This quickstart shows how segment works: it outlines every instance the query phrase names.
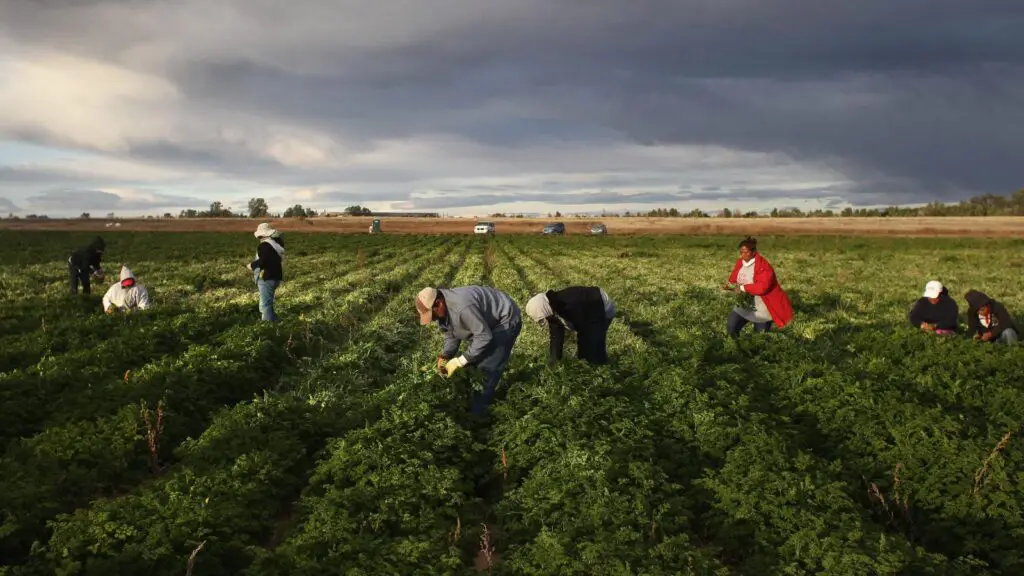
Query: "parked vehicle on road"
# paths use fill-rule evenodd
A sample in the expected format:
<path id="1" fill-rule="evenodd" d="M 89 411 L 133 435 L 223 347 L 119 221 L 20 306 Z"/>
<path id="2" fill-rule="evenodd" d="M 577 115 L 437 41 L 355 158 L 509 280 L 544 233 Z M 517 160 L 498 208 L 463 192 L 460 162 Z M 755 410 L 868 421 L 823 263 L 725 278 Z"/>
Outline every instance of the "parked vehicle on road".
<path id="1" fill-rule="evenodd" d="M 600 223 L 591 226 L 591 234 L 596 235 L 605 235 L 608 233 L 605 225 Z"/>
<path id="2" fill-rule="evenodd" d="M 493 236 L 496 232 L 495 225 L 493 222 L 485 221 L 477 222 L 477 223 L 474 229 L 474 233 L 479 235 L 481 234 L 486 235 L 488 234 Z"/>
<path id="3" fill-rule="evenodd" d="M 550 234 L 565 234 L 565 228 L 564 223 L 557 222 L 555 223 L 550 223 L 544 226 L 543 230 L 543 234 L 547 235 Z"/>

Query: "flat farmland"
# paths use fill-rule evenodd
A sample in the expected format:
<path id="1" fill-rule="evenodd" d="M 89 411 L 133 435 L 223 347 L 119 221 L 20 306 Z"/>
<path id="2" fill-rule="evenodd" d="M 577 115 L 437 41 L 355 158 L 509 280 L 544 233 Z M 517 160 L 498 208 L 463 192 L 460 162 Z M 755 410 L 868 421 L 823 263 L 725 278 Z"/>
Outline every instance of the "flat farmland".
<path id="1" fill-rule="evenodd" d="M 736 296 L 719 291 L 736 257 L 737 236 L 501 236 L 444 235 L 295 234 L 286 226 L 285 281 L 278 293 L 279 324 L 260 323 L 252 277 L 244 267 L 256 250 L 249 221 L 237 233 L 104 230 L 108 276 L 127 263 L 150 291 L 155 309 L 126 317 L 100 313 L 101 286 L 89 297 L 67 296 L 67 254 L 95 234 L 87 231 L 0 231 L 0 558 L 0 574 L 243 575 L 400 574 L 902 574 L 1024 574 L 1024 388 L 1024 350 L 920 334 L 905 319 L 927 280 L 940 278 L 959 301 L 963 326 L 968 288 L 982 289 L 1024 317 L 1024 241 L 1012 238 L 915 238 L 764 235 L 759 244 L 794 303 L 796 320 L 783 331 L 728 340 L 724 324 Z M 572 360 L 546 367 L 547 332 L 526 323 L 488 421 L 468 417 L 471 388 L 482 380 L 471 368 L 445 380 L 430 370 L 442 341 L 436 328 L 418 326 L 412 298 L 423 285 L 500 287 L 523 306 L 532 293 L 576 284 L 603 286 L 619 305 L 609 336 L 610 366 L 594 367 Z"/>
<path id="2" fill-rule="evenodd" d="M 812 235 L 922 237 L 936 236 L 955 237 L 997 237 L 1024 238 L 1024 217 L 976 217 L 812 218 L 762 218 L 756 219 L 734 218 L 557 218 L 543 219 L 511 218 L 444 218 L 382 217 L 382 230 L 389 234 L 469 234 L 478 220 L 495 221 L 498 234 L 539 234 L 546 223 L 557 221 L 565 222 L 567 235 L 589 235 L 591 225 L 600 222 L 606 224 L 610 235 L 748 235 Z M 133 219 L 117 220 L 123 231 L 150 231 L 193 232 L 198 231 L 251 232 L 257 221 L 241 218 L 217 219 Z M 319 217 L 307 219 L 268 219 L 277 229 L 288 232 L 366 233 L 373 218 L 355 217 Z M 87 220 L 76 219 L 34 220 L 0 220 L 0 230 L 107 231 L 108 220 L 96 218 Z"/>

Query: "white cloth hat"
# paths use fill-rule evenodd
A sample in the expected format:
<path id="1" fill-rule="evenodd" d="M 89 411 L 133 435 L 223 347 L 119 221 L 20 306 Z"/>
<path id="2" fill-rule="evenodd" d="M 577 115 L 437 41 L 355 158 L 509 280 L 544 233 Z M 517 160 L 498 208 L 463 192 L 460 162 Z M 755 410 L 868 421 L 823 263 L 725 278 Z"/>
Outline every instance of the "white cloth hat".
<path id="1" fill-rule="evenodd" d="M 275 229 L 273 228 L 271 224 L 267 223 L 261 223 L 257 228 L 254 235 L 258 239 L 275 237 L 280 233 Z"/>
<path id="2" fill-rule="evenodd" d="M 942 283 L 936 280 L 927 282 L 923 296 L 926 298 L 938 298 L 943 291 L 944 287 Z"/>
<path id="3" fill-rule="evenodd" d="M 430 323 L 432 319 L 432 307 L 437 298 L 437 289 L 430 287 L 425 287 L 417 294 L 415 302 L 421 325 L 426 325 Z"/>
<path id="4" fill-rule="evenodd" d="M 530 318 L 537 322 L 539 322 L 555 314 L 545 293 L 538 293 L 527 302 L 525 310 Z"/>

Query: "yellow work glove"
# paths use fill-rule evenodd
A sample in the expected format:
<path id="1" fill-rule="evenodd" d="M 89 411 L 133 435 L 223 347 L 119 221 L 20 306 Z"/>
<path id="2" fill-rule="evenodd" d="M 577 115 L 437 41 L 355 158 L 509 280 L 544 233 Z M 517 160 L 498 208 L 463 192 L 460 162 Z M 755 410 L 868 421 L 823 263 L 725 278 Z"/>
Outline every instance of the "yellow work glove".
<path id="1" fill-rule="evenodd" d="M 464 355 L 460 357 L 450 360 L 445 364 L 445 368 L 448 376 L 450 377 L 459 369 L 467 365 L 468 363 Z"/>

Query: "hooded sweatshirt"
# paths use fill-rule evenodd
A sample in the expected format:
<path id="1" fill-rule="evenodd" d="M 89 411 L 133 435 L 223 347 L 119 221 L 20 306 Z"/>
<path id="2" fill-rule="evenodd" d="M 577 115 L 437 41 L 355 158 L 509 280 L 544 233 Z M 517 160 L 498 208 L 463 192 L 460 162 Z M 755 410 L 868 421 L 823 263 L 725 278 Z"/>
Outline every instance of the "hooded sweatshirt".
<path id="1" fill-rule="evenodd" d="M 1005 306 L 980 291 L 970 290 L 965 297 L 969 305 L 968 314 L 968 331 L 972 334 L 982 335 L 987 332 L 992 332 L 992 342 L 997 340 L 1005 330 L 1010 329 L 1017 331 L 1015 324 Z M 980 316 L 979 311 L 985 304 L 991 304 L 989 314 L 985 319 Z"/>
<path id="2" fill-rule="evenodd" d="M 516 325 L 522 323 L 520 310 L 512 298 L 503 292 L 494 288 L 482 286 L 467 286 L 457 288 L 439 289 L 438 293 L 444 297 L 447 310 L 447 318 L 436 321 L 444 336 L 444 343 L 441 355 L 447 358 L 453 358 L 458 351 L 461 341 L 468 340 L 469 344 L 463 355 L 470 364 L 474 364 L 486 354 L 496 332 L 509 331 Z"/>
<path id="3" fill-rule="evenodd" d="M 251 263 L 250 267 L 254 270 L 260 270 L 260 277 L 264 280 L 272 280 L 283 281 L 283 268 L 282 264 L 285 251 L 283 238 L 278 234 L 273 237 L 269 237 L 261 238 L 257 252 L 257 258 Z"/>
<path id="4" fill-rule="evenodd" d="M 73 252 L 69 260 L 69 264 L 81 271 L 85 271 L 94 272 L 101 269 L 101 264 L 102 252 L 105 248 L 105 241 L 98 236 L 87 246 L 79 249 Z"/>
<path id="5" fill-rule="evenodd" d="M 958 331 L 958 306 L 945 287 L 939 297 L 938 303 L 932 304 L 928 298 L 922 297 L 916 302 L 909 315 L 909 321 L 915 328 L 920 328 L 923 322 L 933 325 L 939 330 Z"/>
<path id="6" fill-rule="evenodd" d="M 590 334 L 604 334 L 616 311 L 615 305 L 605 291 L 599 287 L 571 286 L 559 291 L 549 291 L 534 297 L 527 303 L 527 312 L 535 321 L 547 319 L 549 331 L 549 348 L 548 361 L 553 364 L 562 358 L 566 330 L 576 330 L 580 335 L 581 342 L 590 342 Z M 587 351 L 587 355 L 605 356 L 604 348 L 600 350 Z M 583 344 L 577 350 L 582 350 Z"/>
<path id="7" fill-rule="evenodd" d="M 120 274 L 120 281 L 109 288 L 103 298 L 103 305 L 104 311 L 109 311 L 112 307 L 127 312 L 136 309 L 146 310 L 150 307 L 148 294 L 147 290 L 136 282 L 131 287 L 124 287 L 122 283 L 127 279 L 136 280 L 133 272 L 127 267 L 122 267 Z"/>

